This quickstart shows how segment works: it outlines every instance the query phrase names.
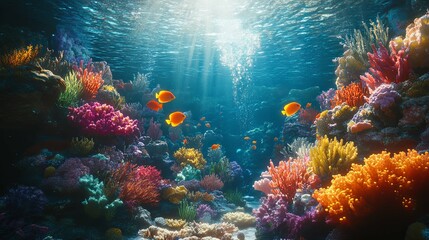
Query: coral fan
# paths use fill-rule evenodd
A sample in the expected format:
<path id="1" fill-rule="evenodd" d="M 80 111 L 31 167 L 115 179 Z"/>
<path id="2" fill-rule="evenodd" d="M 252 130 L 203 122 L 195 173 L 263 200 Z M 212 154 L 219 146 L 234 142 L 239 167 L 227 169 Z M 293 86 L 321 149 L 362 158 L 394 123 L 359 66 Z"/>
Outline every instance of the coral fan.
<path id="1" fill-rule="evenodd" d="M 114 110 L 113 106 L 97 103 L 99 102 L 95 102 L 90 104 L 87 103 L 79 107 L 75 108 L 69 108 L 68 119 L 77 125 L 81 127 L 84 133 L 92 135 L 98 135 L 102 136 L 113 135 L 130 135 L 137 134 L 139 130 L 137 126 L 139 121 L 133 120 L 128 117 L 126 117 L 119 111 Z"/>
<path id="2" fill-rule="evenodd" d="M 30 45 L 25 48 L 17 49 L 15 50 L 10 53 L 3 55 L 0 59 L 0 64 L 4 66 L 11 67 L 15 67 L 27 64 L 34 60 L 37 55 L 39 54 L 41 46 L 34 46 Z"/>
<path id="3" fill-rule="evenodd" d="M 334 107 L 339 105 L 345 102 L 345 103 L 351 107 L 359 107 L 365 103 L 365 99 L 364 97 L 368 95 L 368 93 L 367 89 L 362 87 L 362 84 L 358 83 L 352 83 L 342 88 L 337 90 L 334 97 L 331 101 L 331 106 Z"/>
<path id="4" fill-rule="evenodd" d="M 198 150 L 194 148 L 185 148 L 183 147 L 179 149 L 174 153 L 174 156 L 179 163 L 180 163 L 182 167 L 184 167 L 189 164 L 190 165 L 198 169 L 202 169 L 206 163 L 206 161 L 203 157 L 202 153 Z"/>
<path id="5" fill-rule="evenodd" d="M 200 186 L 205 189 L 209 192 L 213 192 L 212 191 L 221 189 L 224 185 L 223 183 L 216 175 L 212 174 L 210 175 L 206 175 L 200 182 Z"/>
<path id="6" fill-rule="evenodd" d="M 301 159 L 290 159 L 287 161 L 280 161 L 278 167 L 274 166 L 273 162 L 271 160 L 268 170 L 272 178 L 270 184 L 272 189 L 272 193 L 276 195 L 283 195 L 287 201 L 291 201 L 294 197 L 297 190 L 306 188 L 309 181 L 310 174 L 308 171 L 308 159 Z"/>
<path id="7" fill-rule="evenodd" d="M 328 182 L 334 174 L 342 173 L 348 170 L 352 163 L 357 160 L 358 151 L 353 142 L 348 142 L 344 144 L 342 138 L 339 142 L 335 137 L 332 141 L 325 135 L 323 138 L 319 139 L 315 147 L 310 150 L 310 164 L 313 172 L 320 177 L 323 182 Z"/>
<path id="8" fill-rule="evenodd" d="M 411 72 L 410 66 L 408 62 L 408 54 L 406 54 L 404 48 L 398 51 L 395 49 L 393 41 L 390 41 L 390 47 L 392 52 L 389 56 L 388 50 L 384 46 L 380 45 L 380 48 L 377 50 L 374 45 L 372 46 L 373 50 L 373 53 L 368 53 L 369 63 L 370 61 L 371 68 L 369 69 L 370 73 L 366 72 L 364 76 L 361 75 L 360 79 L 365 83 L 371 93 L 376 88 L 383 83 L 398 83 L 403 82 L 408 79 Z"/>
<path id="9" fill-rule="evenodd" d="M 416 216 L 428 212 L 428 200 L 427 189 L 429 189 L 429 152 L 420 155 L 414 150 L 410 150 L 406 153 L 402 152 L 392 155 L 386 151 L 379 154 L 373 154 L 364 160 L 364 165 L 353 164 L 350 171 L 345 176 L 335 175 L 329 187 L 320 189 L 315 191 L 314 196 L 323 207 L 328 215 L 330 221 L 355 228 L 368 230 L 366 228 L 358 228 L 363 225 L 367 227 L 372 225 L 379 232 L 384 234 L 389 231 L 383 229 L 394 229 L 393 226 L 397 226 L 405 231 L 407 225 L 411 223 Z"/>

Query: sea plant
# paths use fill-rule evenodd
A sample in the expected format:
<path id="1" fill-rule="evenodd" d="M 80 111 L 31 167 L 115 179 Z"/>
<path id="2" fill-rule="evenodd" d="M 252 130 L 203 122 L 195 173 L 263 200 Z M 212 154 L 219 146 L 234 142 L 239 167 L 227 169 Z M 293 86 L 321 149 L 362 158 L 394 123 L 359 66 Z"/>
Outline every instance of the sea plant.
<path id="1" fill-rule="evenodd" d="M 182 219 L 187 221 L 188 222 L 195 220 L 197 214 L 196 207 L 191 203 L 190 203 L 185 199 L 184 199 L 180 202 L 178 210 L 179 216 Z"/>

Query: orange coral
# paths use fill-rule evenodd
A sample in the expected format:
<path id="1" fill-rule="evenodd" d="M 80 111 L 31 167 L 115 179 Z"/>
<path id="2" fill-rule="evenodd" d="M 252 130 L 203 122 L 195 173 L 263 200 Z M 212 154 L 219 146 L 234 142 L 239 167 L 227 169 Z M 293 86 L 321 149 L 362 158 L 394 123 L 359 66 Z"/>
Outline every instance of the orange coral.
<path id="1" fill-rule="evenodd" d="M 39 54 L 41 46 L 37 46 L 29 45 L 25 48 L 17 49 L 1 57 L 0 61 L 1 65 L 11 67 L 15 67 L 30 63 Z"/>
<path id="2" fill-rule="evenodd" d="M 291 159 L 287 161 L 280 161 L 278 167 L 274 166 L 273 162 L 271 160 L 268 170 L 272 178 L 270 184 L 272 189 L 272 193 L 276 195 L 284 195 L 288 201 L 291 201 L 294 197 L 298 189 L 302 189 L 306 187 L 310 181 L 309 180 L 311 175 L 308 171 L 308 159 L 301 159 Z"/>
<path id="3" fill-rule="evenodd" d="M 331 108 L 335 108 L 333 107 L 340 105 L 345 102 L 345 103 L 351 107 L 357 107 L 362 106 L 365 102 L 365 96 L 368 96 L 369 93 L 366 87 L 364 89 L 360 83 L 352 83 L 343 88 L 336 90 L 335 96 L 334 97 L 331 101 Z"/>
<path id="4" fill-rule="evenodd" d="M 389 220 L 394 221 L 409 219 L 415 214 L 427 211 L 429 198 L 427 191 L 429 188 L 429 152 L 420 155 L 414 150 L 408 150 L 408 153 L 402 152 L 392 155 L 387 152 L 372 155 L 366 159 L 364 165 L 353 164 L 350 172 L 343 176 L 339 175 L 335 175 L 329 187 L 316 190 L 313 195 L 323 207 L 328 215 L 329 219 L 334 222 L 344 224 L 350 226 L 354 226 L 368 222 L 384 223 Z"/>
<path id="5" fill-rule="evenodd" d="M 97 73 L 89 71 L 87 68 L 78 72 L 77 76 L 81 81 L 83 85 L 83 94 L 82 94 L 84 99 L 93 99 L 96 95 L 99 89 L 105 81 L 102 78 L 102 73 L 101 71 Z"/>

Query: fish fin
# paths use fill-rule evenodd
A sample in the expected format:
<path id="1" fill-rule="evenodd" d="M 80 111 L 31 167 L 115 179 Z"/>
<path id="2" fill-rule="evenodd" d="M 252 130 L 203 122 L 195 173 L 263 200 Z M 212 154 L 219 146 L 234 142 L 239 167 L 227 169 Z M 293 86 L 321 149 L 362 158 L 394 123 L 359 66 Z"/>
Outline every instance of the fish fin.
<path id="1" fill-rule="evenodd" d="M 167 124 L 171 124 L 171 121 L 168 119 L 165 120 Z"/>
<path id="2" fill-rule="evenodd" d="M 160 103 L 159 106 L 160 110 L 161 109 L 163 108 L 163 104 Z"/>

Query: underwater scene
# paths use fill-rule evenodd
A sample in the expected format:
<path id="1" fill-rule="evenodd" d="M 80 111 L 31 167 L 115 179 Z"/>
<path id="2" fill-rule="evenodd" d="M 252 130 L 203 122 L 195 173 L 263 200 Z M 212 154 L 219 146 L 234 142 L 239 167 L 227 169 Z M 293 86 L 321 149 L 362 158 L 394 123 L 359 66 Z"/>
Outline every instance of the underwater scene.
<path id="1" fill-rule="evenodd" d="M 1 133 L 0 202 L 0 240 L 199 240 L 366 240 L 370 239 L 429 240 L 429 0 L 165 0 L 1 0 L 0 5 L 0 129 Z"/>

